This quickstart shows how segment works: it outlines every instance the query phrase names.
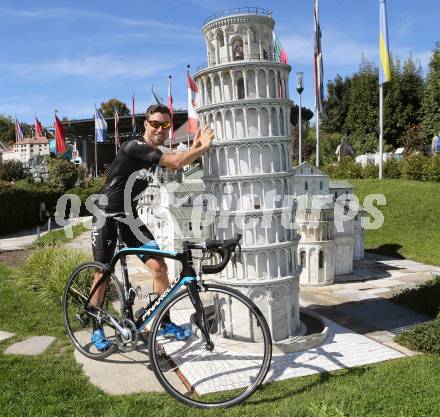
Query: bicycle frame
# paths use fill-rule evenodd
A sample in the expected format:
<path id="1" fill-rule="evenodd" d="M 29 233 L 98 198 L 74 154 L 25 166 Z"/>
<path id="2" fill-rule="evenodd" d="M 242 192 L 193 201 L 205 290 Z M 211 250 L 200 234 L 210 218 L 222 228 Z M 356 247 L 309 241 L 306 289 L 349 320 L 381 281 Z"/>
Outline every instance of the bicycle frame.
<path id="1" fill-rule="evenodd" d="M 110 262 L 107 270 L 99 280 L 91 292 L 85 304 L 87 306 L 98 287 L 106 281 L 111 273 L 115 270 L 116 263 L 120 260 L 121 264 L 124 283 L 124 304 L 123 309 L 125 313 L 128 313 L 129 318 L 133 320 L 132 311 L 132 307 L 134 300 L 130 293 L 131 285 L 129 280 L 126 259 L 127 255 L 149 255 L 171 259 L 182 262 L 183 267 L 182 272 L 168 287 L 163 294 L 160 295 L 142 316 L 142 323 L 137 326 L 137 332 L 141 333 L 146 326 L 160 309 L 160 306 L 180 288 L 184 285 L 191 285 L 191 283 L 196 283 L 197 279 L 196 273 L 193 267 L 191 250 L 187 249 L 182 252 L 166 251 L 158 249 L 148 248 L 135 248 L 121 247 L 115 254 Z"/>

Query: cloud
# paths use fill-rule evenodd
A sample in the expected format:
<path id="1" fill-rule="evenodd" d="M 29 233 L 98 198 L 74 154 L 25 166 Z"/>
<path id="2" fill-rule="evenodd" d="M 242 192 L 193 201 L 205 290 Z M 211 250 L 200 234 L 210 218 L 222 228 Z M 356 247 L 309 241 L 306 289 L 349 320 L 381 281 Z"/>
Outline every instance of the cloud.
<path id="1" fill-rule="evenodd" d="M 33 19 L 52 19 L 75 20 L 83 18 L 103 20 L 118 25 L 132 27 L 140 27 L 162 29 L 169 31 L 180 31 L 184 33 L 188 33 L 199 34 L 199 31 L 194 28 L 186 26 L 163 22 L 158 20 L 146 19 L 141 20 L 113 15 L 105 13 L 72 9 L 64 8 L 29 10 L 25 10 L 5 8 L 0 8 L 0 14 L 4 14 L 20 18 Z"/>
<path id="2" fill-rule="evenodd" d="M 175 61 L 171 64 L 165 61 L 154 61 L 150 59 L 136 59 L 116 57 L 109 55 L 95 55 L 91 56 L 82 56 L 74 58 L 60 58 L 45 62 L 33 63 L 0 63 L 0 71 L 13 74 L 14 76 L 36 78 L 54 78 L 70 76 L 85 77 L 100 79 L 107 79 L 116 77 L 133 78 L 141 78 L 157 74 L 173 67 L 177 63 Z"/>

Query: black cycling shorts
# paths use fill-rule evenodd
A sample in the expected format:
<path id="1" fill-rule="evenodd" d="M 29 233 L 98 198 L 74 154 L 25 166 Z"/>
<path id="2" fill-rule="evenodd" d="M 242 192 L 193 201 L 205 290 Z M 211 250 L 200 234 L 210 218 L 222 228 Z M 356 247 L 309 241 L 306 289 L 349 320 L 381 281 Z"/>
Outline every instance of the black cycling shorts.
<path id="1" fill-rule="evenodd" d="M 107 217 L 104 226 L 99 229 L 93 225 L 92 228 L 91 238 L 94 260 L 104 263 L 109 263 L 113 256 L 116 248 L 117 238 L 116 220 L 111 217 Z M 146 225 L 142 224 L 138 229 L 144 238 L 143 241 L 139 240 L 128 225 L 120 221 L 119 223 L 123 242 L 130 248 L 136 248 L 144 246 L 151 248 L 155 248 L 159 249 L 152 234 L 149 230 Z M 143 262 L 155 257 L 147 255 L 138 255 Z M 93 216 L 93 224 L 97 221 Z"/>

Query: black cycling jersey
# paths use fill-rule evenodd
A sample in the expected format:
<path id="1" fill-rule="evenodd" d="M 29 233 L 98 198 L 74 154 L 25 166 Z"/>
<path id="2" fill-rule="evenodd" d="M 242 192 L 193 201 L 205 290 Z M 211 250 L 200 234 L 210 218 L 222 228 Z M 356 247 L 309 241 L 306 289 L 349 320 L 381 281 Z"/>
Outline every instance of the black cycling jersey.
<path id="1" fill-rule="evenodd" d="M 122 144 L 113 162 L 110 167 L 107 180 L 100 192 L 108 197 L 108 205 L 101 207 L 107 212 L 117 212 L 127 210 L 124 206 L 124 192 L 126 188 L 131 187 L 131 192 L 127 196 L 131 205 L 133 215 L 137 218 L 135 209 L 137 202 L 136 198 L 147 188 L 155 169 L 163 155 L 161 151 L 152 147 L 144 141 L 136 140 L 129 140 Z"/>

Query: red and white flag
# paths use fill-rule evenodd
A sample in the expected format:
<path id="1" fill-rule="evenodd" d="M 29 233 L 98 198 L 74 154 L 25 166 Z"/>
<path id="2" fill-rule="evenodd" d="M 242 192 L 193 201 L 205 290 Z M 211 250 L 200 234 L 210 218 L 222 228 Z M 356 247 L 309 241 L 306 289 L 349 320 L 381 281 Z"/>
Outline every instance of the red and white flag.
<path id="1" fill-rule="evenodd" d="M 170 111 L 171 115 L 171 127 L 169 132 L 170 146 L 171 148 L 171 144 L 174 139 L 174 135 L 173 116 L 173 100 L 171 90 L 171 75 L 169 76 L 168 93 L 168 107 Z"/>
<path id="2" fill-rule="evenodd" d="M 314 66 L 315 95 L 315 107 L 318 111 L 322 110 L 322 105 L 324 98 L 324 91 L 323 76 L 324 76 L 322 52 L 321 45 L 321 38 L 322 36 L 319 21 L 318 0 L 314 0 Z"/>
<path id="3" fill-rule="evenodd" d="M 24 137 L 23 131 L 19 122 L 17 118 L 15 120 L 15 141 L 16 143 L 22 141 Z"/>
<path id="4" fill-rule="evenodd" d="M 56 153 L 63 154 L 64 154 L 65 150 L 66 150 L 65 137 L 65 131 L 63 126 L 61 122 L 58 118 L 56 114 L 55 116 L 55 128 L 56 148 Z"/>
<path id="5" fill-rule="evenodd" d="M 187 73 L 188 83 L 188 120 L 187 129 L 188 133 L 192 133 L 194 134 L 197 132 L 199 123 L 199 117 L 195 109 L 197 108 L 197 99 L 198 89 L 197 85 L 190 75 L 188 69 Z"/>
<path id="6" fill-rule="evenodd" d="M 39 121 L 37 117 L 35 117 L 35 136 L 38 137 L 43 137 L 43 134 L 41 122 Z"/>

